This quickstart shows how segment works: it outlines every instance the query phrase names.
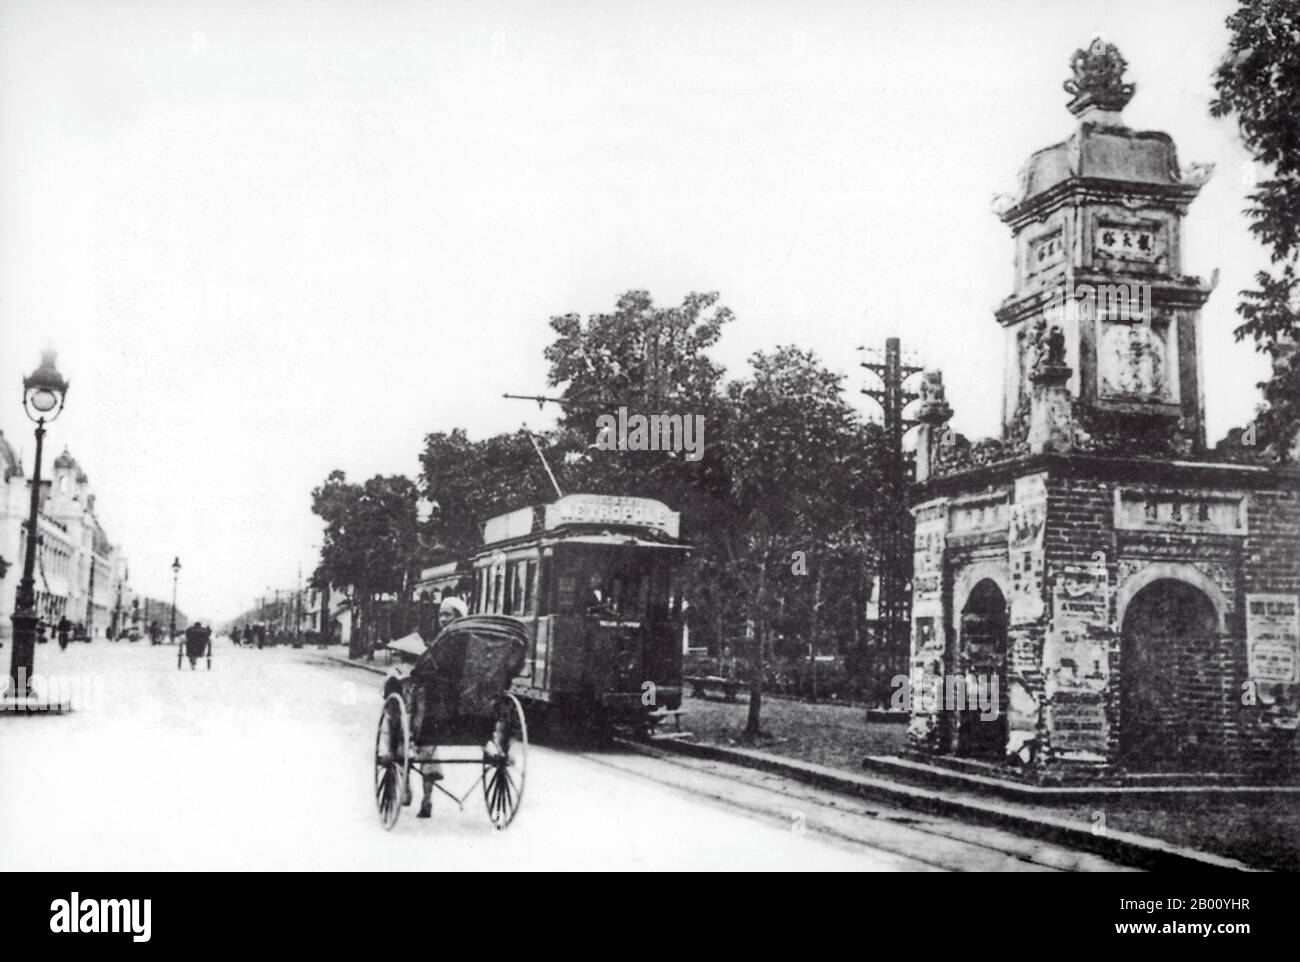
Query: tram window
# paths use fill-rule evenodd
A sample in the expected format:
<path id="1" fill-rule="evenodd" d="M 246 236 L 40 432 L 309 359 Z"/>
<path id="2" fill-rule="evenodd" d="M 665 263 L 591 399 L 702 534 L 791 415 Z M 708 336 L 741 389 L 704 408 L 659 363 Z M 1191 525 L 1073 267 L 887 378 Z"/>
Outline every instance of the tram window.
<path id="1" fill-rule="evenodd" d="M 501 614 L 503 610 L 504 578 L 504 569 L 498 568 L 493 570 L 492 579 L 492 591 L 490 611 L 493 613 Z"/>
<path id="2" fill-rule="evenodd" d="M 523 614 L 528 615 L 536 614 L 536 603 L 537 561 L 528 561 L 525 566 L 524 595 L 524 601 Z"/>
<path id="3" fill-rule="evenodd" d="M 558 579 L 558 585 L 556 609 L 559 613 L 570 613 L 573 609 L 577 586 L 577 578 L 571 575 L 560 575 Z"/>
<path id="4" fill-rule="evenodd" d="M 579 613 L 623 620 L 661 620 L 666 617 L 669 598 L 668 559 L 638 551 L 577 548 L 560 556 L 559 589 L 556 609 L 562 613 Z"/>
<path id="5" fill-rule="evenodd" d="M 512 580 L 511 600 L 509 613 L 516 616 L 525 614 L 528 604 L 528 600 L 531 593 L 527 582 L 528 570 L 527 564 L 522 561 L 515 563 L 512 567 Z"/>
<path id="6" fill-rule="evenodd" d="M 518 615 L 522 613 L 524 598 L 524 588 L 523 583 L 524 565 L 520 562 L 514 562 L 509 565 L 507 570 L 508 602 L 505 612 L 511 615 Z"/>
<path id="7" fill-rule="evenodd" d="M 542 615 L 548 615 L 553 613 L 555 603 L 553 593 L 551 574 L 553 563 L 552 558 L 543 558 L 539 565 L 537 584 L 537 612 Z"/>

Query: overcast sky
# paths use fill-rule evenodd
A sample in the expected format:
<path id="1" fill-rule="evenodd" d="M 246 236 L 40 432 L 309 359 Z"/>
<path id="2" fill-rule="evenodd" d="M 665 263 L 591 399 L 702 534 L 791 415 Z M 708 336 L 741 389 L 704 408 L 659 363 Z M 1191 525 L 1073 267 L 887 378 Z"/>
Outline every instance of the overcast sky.
<path id="1" fill-rule="evenodd" d="M 89 474 L 109 536 L 127 550 L 136 589 L 167 596 L 173 555 L 182 557 L 180 606 L 205 620 L 236 614 L 267 587 L 291 587 L 320 537 L 308 494 L 335 467 L 356 479 L 394 471 L 415 475 L 424 434 L 463 425 L 473 437 L 550 422 L 552 414 L 499 395 L 543 390 L 550 314 L 605 311 L 624 289 L 645 288 L 666 304 L 693 290 L 716 290 L 738 316 L 715 354 L 736 375 L 752 351 L 791 342 L 811 348 L 862 387 L 853 347 L 896 334 L 927 365 L 943 368 L 958 430 L 978 437 L 999 431 L 1001 335 L 990 311 L 1012 289 L 1012 241 L 989 205 L 993 193 L 1014 191 L 1023 160 L 1074 129 L 1062 87 L 1071 54 L 1099 31 L 1121 48 L 1139 91 L 1124 116 L 1131 127 L 1169 131 L 1183 161 L 1218 164 L 1185 224 L 1184 271 L 1222 279 L 1202 318 L 1210 440 L 1251 417 L 1265 363 L 1233 338 L 1235 294 L 1266 261 L 1240 214 L 1251 171 L 1232 122 L 1210 119 L 1211 72 L 1226 44 L 1224 0 L 826 2 L 473 3 L 0 0 L 0 428 L 32 459 L 31 426 L 20 410 L 19 381 L 50 342 L 72 387 L 65 414 L 50 428 L 48 459 L 67 446 Z"/>

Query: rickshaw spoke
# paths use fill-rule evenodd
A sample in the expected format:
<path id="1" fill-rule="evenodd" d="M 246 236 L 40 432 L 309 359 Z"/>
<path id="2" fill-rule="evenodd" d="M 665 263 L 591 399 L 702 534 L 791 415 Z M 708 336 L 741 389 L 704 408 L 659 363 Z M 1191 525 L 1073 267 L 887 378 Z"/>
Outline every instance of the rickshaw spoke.
<path id="1" fill-rule="evenodd" d="M 495 814 L 502 809 L 503 797 L 503 790 L 499 774 L 494 774 L 492 781 L 492 803 L 490 807 Z"/>

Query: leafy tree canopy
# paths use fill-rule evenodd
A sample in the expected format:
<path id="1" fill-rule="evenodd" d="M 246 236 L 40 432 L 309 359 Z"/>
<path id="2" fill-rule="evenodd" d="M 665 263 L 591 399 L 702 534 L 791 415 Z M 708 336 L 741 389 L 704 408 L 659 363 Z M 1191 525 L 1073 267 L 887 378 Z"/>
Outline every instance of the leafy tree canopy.
<path id="1" fill-rule="evenodd" d="M 1253 235 L 1270 250 L 1271 269 L 1256 273 L 1256 288 L 1242 291 L 1237 311 L 1244 321 L 1236 330 L 1238 340 L 1249 337 L 1273 359 L 1272 376 L 1261 385 L 1266 405 L 1258 421 L 1260 443 L 1281 454 L 1300 445 L 1300 291 L 1297 262 L 1300 251 L 1300 5 L 1294 0 L 1246 0 L 1228 17 L 1229 47 L 1215 74 L 1216 97 L 1210 105 L 1213 116 L 1236 116 L 1244 144 L 1271 173 L 1249 194 L 1246 212 Z"/>

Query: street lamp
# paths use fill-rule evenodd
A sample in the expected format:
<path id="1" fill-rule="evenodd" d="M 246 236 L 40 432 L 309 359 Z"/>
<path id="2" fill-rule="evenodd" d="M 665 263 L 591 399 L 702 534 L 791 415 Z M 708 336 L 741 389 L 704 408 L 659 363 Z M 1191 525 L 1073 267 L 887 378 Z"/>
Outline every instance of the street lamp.
<path id="1" fill-rule="evenodd" d="M 33 671 L 36 630 L 38 619 L 34 586 L 43 442 L 46 422 L 52 422 L 61 413 L 69 384 L 55 367 L 56 351 L 47 350 L 42 353 L 41 365 L 23 381 L 23 403 L 26 414 L 36 425 L 35 434 L 36 444 L 23 572 L 16 594 L 15 610 L 12 619 L 14 627 L 13 647 L 6 708 L 65 711 L 66 703 L 35 705 L 30 702 L 28 683 Z"/>
<path id="2" fill-rule="evenodd" d="M 178 576 L 181 569 L 181 564 L 177 555 L 171 567 L 174 573 L 173 598 L 171 614 L 170 635 L 173 644 L 176 640 L 176 599 Z"/>

